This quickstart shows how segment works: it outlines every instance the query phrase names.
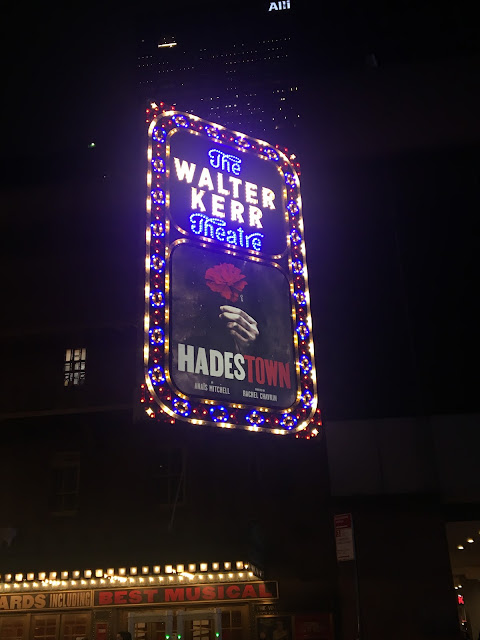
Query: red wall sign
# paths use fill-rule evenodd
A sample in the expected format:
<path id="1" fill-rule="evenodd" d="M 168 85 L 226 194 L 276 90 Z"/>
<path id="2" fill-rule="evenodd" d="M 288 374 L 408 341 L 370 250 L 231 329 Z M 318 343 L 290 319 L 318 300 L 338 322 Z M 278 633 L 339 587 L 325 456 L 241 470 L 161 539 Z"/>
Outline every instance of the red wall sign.
<path id="1" fill-rule="evenodd" d="M 333 640 L 333 628 L 332 617 L 330 613 L 316 613 L 318 614 L 304 615 L 295 615 L 295 640 Z"/>
<path id="2" fill-rule="evenodd" d="M 95 630 L 95 640 L 107 640 L 108 627 L 107 623 L 101 622 L 100 623 L 96 623 Z"/>

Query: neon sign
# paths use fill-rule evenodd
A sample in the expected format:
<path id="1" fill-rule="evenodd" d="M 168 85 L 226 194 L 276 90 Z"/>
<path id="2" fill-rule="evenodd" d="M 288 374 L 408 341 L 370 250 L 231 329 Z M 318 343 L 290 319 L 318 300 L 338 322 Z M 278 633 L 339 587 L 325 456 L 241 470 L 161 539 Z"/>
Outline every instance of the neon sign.
<path id="1" fill-rule="evenodd" d="M 193 233 L 219 242 L 260 252 L 263 248 L 263 239 L 268 235 L 268 226 L 272 224 L 267 221 L 265 231 L 264 224 L 271 211 L 278 214 L 281 191 L 277 188 L 277 193 L 271 188 L 246 179 L 239 178 L 242 159 L 218 149 L 211 149 L 207 152 L 211 168 L 221 170 L 213 172 L 209 167 L 174 156 L 173 161 L 174 171 L 171 175 L 174 191 L 183 195 L 184 205 L 187 205 L 186 197 L 189 189 L 189 207 L 192 212 L 188 220 L 190 225 L 184 229 Z M 163 190 L 152 190 L 152 197 L 155 202 L 163 203 L 165 196 Z M 183 212 L 176 216 L 182 216 Z"/>
<path id="2" fill-rule="evenodd" d="M 298 168 L 282 151 L 264 142 L 185 113 L 156 109 L 152 112 L 150 124 L 146 242 L 145 331 L 144 353 L 145 375 L 143 402 L 151 419 L 168 415 L 173 420 L 281 434 L 296 433 L 310 437 L 318 433 L 316 379 Z"/>
<path id="3" fill-rule="evenodd" d="M 191 231 L 196 235 L 201 235 L 229 244 L 240 247 L 257 251 L 261 251 L 263 234 L 255 232 L 256 233 L 246 234 L 243 228 L 239 226 L 236 230 L 230 229 L 225 229 L 226 222 L 213 217 L 209 217 L 201 213 L 195 213 L 190 216 L 191 226 Z"/>
<path id="4" fill-rule="evenodd" d="M 237 176 L 241 173 L 241 165 L 242 159 L 237 157 L 230 154 L 225 153 L 217 149 L 211 149 L 208 153 L 210 163 L 213 168 L 220 169 L 232 173 Z"/>

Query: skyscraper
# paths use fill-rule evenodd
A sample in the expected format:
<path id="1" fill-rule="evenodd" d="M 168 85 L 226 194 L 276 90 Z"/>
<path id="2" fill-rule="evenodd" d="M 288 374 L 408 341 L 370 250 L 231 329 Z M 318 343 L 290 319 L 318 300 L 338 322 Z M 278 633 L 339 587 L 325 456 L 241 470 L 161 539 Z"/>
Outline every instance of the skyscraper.
<path id="1" fill-rule="evenodd" d="M 301 93 L 308 63 L 305 40 L 299 41 L 300 32 L 307 40 L 308 32 L 301 24 L 305 25 L 305 16 L 300 5 L 264 2 L 253 6 L 234 5 L 228 12 L 212 14 L 210 28 L 203 14 L 202 28 L 192 34 L 192 17 L 188 23 L 174 20 L 163 22 L 161 26 L 152 22 L 141 31 L 137 64 L 140 94 L 153 101 L 159 100 L 213 121 L 218 121 L 258 137 L 291 137 L 291 133 L 299 127 L 301 116 Z M 274 9 L 269 7 L 279 4 L 281 8 Z"/>

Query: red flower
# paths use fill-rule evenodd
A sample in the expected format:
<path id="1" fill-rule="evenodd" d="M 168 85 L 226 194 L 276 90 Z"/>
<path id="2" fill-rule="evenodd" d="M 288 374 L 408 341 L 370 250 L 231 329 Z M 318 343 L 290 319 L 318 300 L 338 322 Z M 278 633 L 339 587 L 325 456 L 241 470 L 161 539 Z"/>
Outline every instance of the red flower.
<path id="1" fill-rule="evenodd" d="M 245 275 L 241 273 L 240 269 L 229 263 L 223 263 L 207 269 L 205 274 L 206 284 L 212 291 L 220 293 L 221 296 L 232 302 L 236 302 L 239 298 L 239 294 L 248 283 L 245 279 Z"/>

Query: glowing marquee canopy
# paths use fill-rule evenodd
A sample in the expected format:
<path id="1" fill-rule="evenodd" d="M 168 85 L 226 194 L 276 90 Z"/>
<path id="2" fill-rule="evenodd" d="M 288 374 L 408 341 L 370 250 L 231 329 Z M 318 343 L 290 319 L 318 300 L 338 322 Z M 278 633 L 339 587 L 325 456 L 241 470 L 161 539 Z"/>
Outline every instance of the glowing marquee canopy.
<path id="1" fill-rule="evenodd" d="M 281 434 L 294 433 L 310 436 L 318 433 L 316 381 L 298 172 L 285 153 L 267 143 L 185 113 L 161 110 L 154 104 L 147 120 L 149 124 L 144 341 L 145 384 L 141 385 L 147 414 L 153 418 L 168 415 L 172 421 L 179 419 L 194 424 L 205 424 Z"/>

